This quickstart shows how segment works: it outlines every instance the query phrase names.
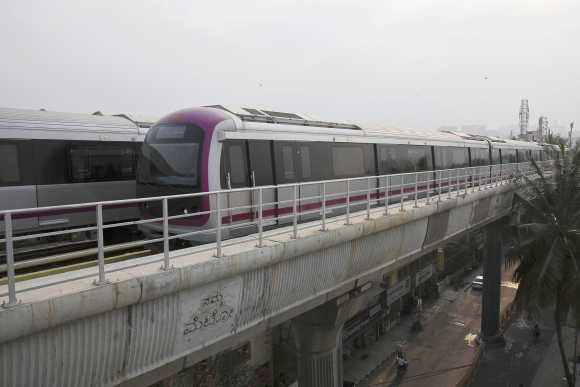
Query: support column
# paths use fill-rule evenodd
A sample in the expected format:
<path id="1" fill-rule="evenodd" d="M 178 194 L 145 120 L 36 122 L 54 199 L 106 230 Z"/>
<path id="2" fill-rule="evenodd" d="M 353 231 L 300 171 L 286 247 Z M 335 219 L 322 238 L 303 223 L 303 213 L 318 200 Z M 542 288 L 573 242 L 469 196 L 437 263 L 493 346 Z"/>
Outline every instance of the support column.
<path id="1" fill-rule="evenodd" d="M 251 356 L 248 364 L 251 366 L 261 366 L 271 361 L 272 359 L 272 338 L 271 331 L 266 331 L 251 339 L 250 342 L 250 352 Z"/>
<path id="2" fill-rule="evenodd" d="M 292 325 L 297 351 L 298 387 L 343 387 L 342 350 L 342 331 L 344 323 L 365 307 L 369 300 L 369 293 L 364 292 L 349 298 L 348 294 L 318 307 L 294 319 Z"/>
<path id="3" fill-rule="evenodd" d="M 329 303 L 304 314 L 295 319 L 292 324 L 297 350 L 298 380 L 298 387 L 340 387 L 343 383 L 342 360 L 342 330 L 344 322 L 340 317 L 340 307 Z"/>
<path id="4" fill-rule="evenodd" d="M 482 319 L 481 323 L 483 339 L 487 341 L 492 340 L 500 335 L 500 308 L 501 278 L 503 259 L 502 230 L 505 224 L 502 219 L 491 224 L 487 228 L 487 238 L 486 255 L 483 266 L 483 275 L 484 279 L 482 307 Z"/>

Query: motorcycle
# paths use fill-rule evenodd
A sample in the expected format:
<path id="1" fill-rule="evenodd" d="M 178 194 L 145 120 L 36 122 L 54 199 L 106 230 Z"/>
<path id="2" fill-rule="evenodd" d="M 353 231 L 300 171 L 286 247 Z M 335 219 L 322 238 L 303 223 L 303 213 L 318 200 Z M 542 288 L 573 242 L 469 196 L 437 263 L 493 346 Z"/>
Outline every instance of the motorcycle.
<path id="1" fill-rule="evenodd" d="M 404 373 L 405 373 L 408 367 L 408 363 L 406 359 L 402 356 L 401 357 L 397 357 L 396 361 L 397 363 L 397 375 L 400 376 Z"/>

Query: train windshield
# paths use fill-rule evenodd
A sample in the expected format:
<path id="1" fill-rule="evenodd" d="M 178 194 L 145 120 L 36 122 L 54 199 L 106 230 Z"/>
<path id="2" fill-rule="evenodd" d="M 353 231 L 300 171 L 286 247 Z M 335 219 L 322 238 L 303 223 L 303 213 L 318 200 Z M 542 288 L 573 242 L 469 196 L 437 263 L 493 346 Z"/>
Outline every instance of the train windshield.
<path id="1" fill-rule="evenodd" d="M 199 185 L 201 151 L 204 132 L 201 128 L 191 124 L 170 123 L 154 126 L 148 133 L 142 148 L 138 171 L 138 182 L 143 184 L 174 185 L 194 187 Z"/>

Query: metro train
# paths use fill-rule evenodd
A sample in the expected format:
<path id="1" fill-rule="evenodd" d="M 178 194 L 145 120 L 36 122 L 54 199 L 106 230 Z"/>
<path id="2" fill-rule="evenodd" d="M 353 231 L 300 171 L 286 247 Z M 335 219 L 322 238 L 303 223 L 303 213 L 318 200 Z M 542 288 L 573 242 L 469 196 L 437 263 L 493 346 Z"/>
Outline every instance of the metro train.
<path id="1" fill-rule="evenodd" d="M 133 121 L 125 116 L 111 116 L 54 112 L 18 109 L 0 108 L 0 210 L 40 207 L 120 199 L 134 198 L 136 194 L 135 181 L 136 162 L 140 146 L 148 128 Z M 96 223 L 94 207 L 47 211 L 13 215 L 13 233 L 31 233 L 86 226 Z M 139 218 L 137 206 L 104 206 L 103 217 L 105 222 L 120 221 Z M 4 221 L 0 216 L 0 234 L 4 234 Z"/>
<path id="2" fill-rule="evenodd" d="M 203 107 L 184 109 L 165 116 L 150 129 L 141 148 L 137 174 L 137 196 L 146 197 L 214 191 L 221 189 L 276 185 L 291 183 L 339 179 L 457 168 L 470 166 L 481 168 L 484 175 L 497 176 L 503 164 L 553 158 L 552 150 L 533 143 L 470 135 L 462 133 L 425 131 L 410 129 L 395 129 L 320 119 L 302 114 L 271 111 L 252 108 L 236 108 L 214 105 Z M 227 209 L 222 216 L 224 238 L 255 232 L 255 226 L 232 227 L 249 223 L 256 218 L 256 192 L 231 192 L 222 198 L 221 209 Z M 275 226 L 287 222 L 276 216 L 292 213 L 293 188 L 263 189 L 263 224 Z M 215 211 L 216 199 L 204 196 L 171 199 L 168 203 L 169 216 L 200 212 Z M 168 221 L 170 234 L 190 233 L 216 227 L 217 215 L 213 212 Z M 321 194 L 320 185 L 308 185 L 299 188 L 301 222 L 319 216 L 320 211 L 310 211 L 321 207 L 321 199 L 307 199 Z M 142 219 L 162 217 L 162 204 L 152 201 L 140 206 Z M 149 236 L 157 236 L 163 231 L 160 222 L 149 222 L 140 227 Z M 326 188 L 327 198 L 339 192 L 346 193 L 346 182 L 330 182 Z M 190 234 L 186 239 L 199 242 L 215 240 L 215 232 Z M 385 186 L 386 182 L 376 179 L 373 188 Z M 367 185 L 358 187 L 354 181 L 351 190 L 367 189 Z M 345 202 L 345 198 L 335 198 L 332 203 Z M 401 184 L 400 180 L 391 180 L 391 185 Z"/>

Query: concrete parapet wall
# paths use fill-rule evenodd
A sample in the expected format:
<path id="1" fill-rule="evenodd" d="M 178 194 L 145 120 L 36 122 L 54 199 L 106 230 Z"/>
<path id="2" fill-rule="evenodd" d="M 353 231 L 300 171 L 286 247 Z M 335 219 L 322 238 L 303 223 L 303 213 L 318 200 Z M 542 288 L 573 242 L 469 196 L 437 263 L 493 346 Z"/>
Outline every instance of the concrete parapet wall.
<path id="1" fill-rule="evenodd" d="M 362 284 L 380 272 L 387 272 L 405 264 L 436 247 L 450 237 L 506 215 L 511 207 L 513 186 L 500 186 L 401 212 L 394 211 L 386 217 L 379 214 L 368 220 L 322 232 L 317 231 L 296 240 L 272 237 L 266 246 L 182 266 L 167 272 L 158 271 L 74 293 L 22 304 L 0 312 L 0 385 L 112 385 L 127 381 L 164 366 L 178 370 L 238 343 L 261 331 L 301 314 Z"/>

